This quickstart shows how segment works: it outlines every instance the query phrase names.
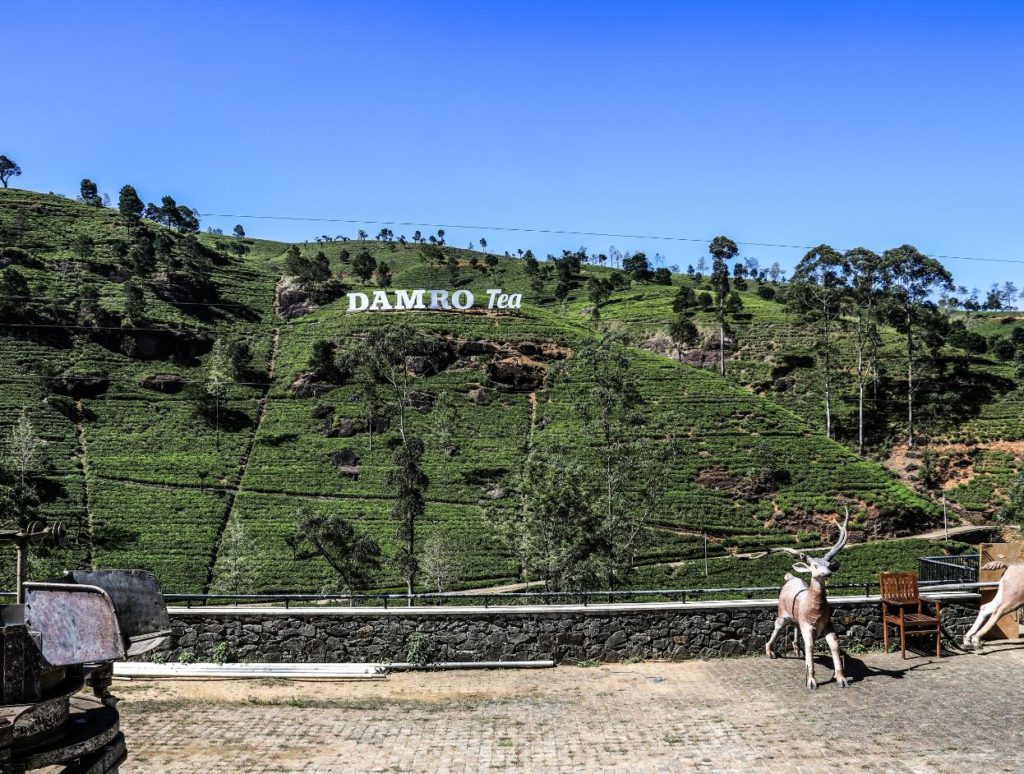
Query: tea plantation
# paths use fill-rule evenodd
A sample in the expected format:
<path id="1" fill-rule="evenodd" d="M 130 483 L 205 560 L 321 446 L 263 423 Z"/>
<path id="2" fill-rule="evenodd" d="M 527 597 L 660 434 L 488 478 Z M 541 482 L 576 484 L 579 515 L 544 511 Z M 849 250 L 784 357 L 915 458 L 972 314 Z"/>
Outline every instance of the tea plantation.
<path id="1" fill-rule="evenodd" d="M 397 439 L 395 424 L 366 433 L 358 387 L 349 382 L 318 384 L 309 365 L 319 341 L 343 348 L 373 328 L 404 322 L 446 344 L 450 357 L 415 376 L 416 401 L 407 424 L 426 441 L 427 509 L 416 540 L 438 536 L 455 555 L 454 586 L 471 588 L 518 580 L 515 562 L 498 538 L 494 515 L 515 508 L 514 483 L 532 446 L 574 445 L 585 458 L 591 442 L 571 405 L 578 382 L 544 379 L 595 338 L 584 281 L 558 302 L 553 276 L 538 283 L 519 259 L 445 248 L 449 261 L 439 268 L 427 247 L 390 241 L 352 241 L 298 245 L 304 259 L 325 251 L 332 274 L 353 289 L 364 289 L 352 269 L 352 258 L 363 251 L 390 266 L 392 288 L 460 287 L 486 299 L 487 287 L 524 294 L 521 311 L 424 311 L 349 313 L 344 295 L 287 297 L 287 244 L 202 233 L 202 292 L 183 293 L 159 269 L 140 282 L 124 270 L 129 233 L 116 210 L 14 189 L 0 191 L 0 273 L 16 270 L 28 287 L 0 326 L 0 429 L 6 437 L 24 409 L 44 443 L 29 473 L 46 519 L 65 519 L 72 534 L 68 547 L 37 557 L 32 571 L 38 578 L 73 565 L 150 567 L 170 592 L 206 592 L 238 562 L 224 546 L 224 535 L 246 534 L 245 580 L 252 591 L 319 591 L 333 579 L 328 564 L 295 550 L 296 510 L 343 514 L 390 553 L 396 548 L 392 490 L 386 480 Z M 666 493 L 651 521 L 636 584 L 699 586 L 707 580 L 668 563 L 697 558 L 708 533 L 713 555 L 776 544 L 818 546 L 841 496 L 855 504 L 851 527 L 856 541 L 916 534 L 939 522 L 941 507 L 877 462 L 859 456 L 821 432 L 817 377 L 809 332 L 781 305 L 746 291 L 728 378 L 652 351 L 673 315 L 670 302 L 681 284 L 699 281 L 676 275 L 671 286 L 638 285 L 615 292 L 601 310 L 602 323 L 623 327 L 632 342 L 630 367 L 643 397 L 643 433 L 655 444 L 673 444 L 677 453 L 663 472 Z M 956 427 L 943 427 L 932 442 L 963 445 L 973 469 L 946 492 L 953 506 L 984 514 L 1013 480 L 1021 455 L 985 447 L 983 443 L 1024 441 L 1018 395 L 994 386 Z M 194 388 L 207 383 L 217 341 L 245 345 L 245 362 L 212 411 L 201 407 Z M 783 565 L 720 558 L 705 585 L 778 583 Z M 857 580 L 892 560 L 903 567 L 923 543 L 895 541 L 854 548 L 867 561 Z M 750 494 L 741 482 L 768 458 L 780 474 L 770 491 Z M 442 397 L 455 401 L 457 419 L 447 427 L 447 451 L 438 441 L 436 407 Z M 978 355 L 980 373 L 1008 380 L 1007 364 Z M 399 575 L 387 566 L 375 581 L 380 590 L 399 587 Z M 142 287 L 143 311 L 128 309 L 128 281 Z M 853 407 L 843 399 L 839 419 L 848 423 Z M 897 351 L 895 333 L 885 332 L 885 348 Z M 536 378 L 508 381 L 499 369 Z M 701 329 L 711 326 L 710 314 L 697 313 Z M 587 266 L 583 274 L 609 271 Z"/>

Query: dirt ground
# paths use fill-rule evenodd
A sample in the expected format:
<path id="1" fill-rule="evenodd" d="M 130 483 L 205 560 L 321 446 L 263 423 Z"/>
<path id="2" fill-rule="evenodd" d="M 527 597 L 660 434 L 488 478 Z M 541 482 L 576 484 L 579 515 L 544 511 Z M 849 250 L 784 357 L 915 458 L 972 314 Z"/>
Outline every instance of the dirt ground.
<path id="1" fill-rule="evenodd" d="M 228 681 L 115 681 L 130 756 L 124 772 L 243 772 L 270 771 L 363 772 L 532 772 L 821 771 L 1021 771 L 1024 714 L 1019 699 L 1024 689 L 1024 644 L 992 646 L 985 654 L 901 660 L 898 655 L 847 656 L 853 687 L 840 690 L 823 658 L 817 669 L 818 691 L 805 690 L 801 660 L 746 658 L 702 662 L 621 664 L 541 670 L 395 673 L 383 680 L 332 682 L 266 680 Z"/>

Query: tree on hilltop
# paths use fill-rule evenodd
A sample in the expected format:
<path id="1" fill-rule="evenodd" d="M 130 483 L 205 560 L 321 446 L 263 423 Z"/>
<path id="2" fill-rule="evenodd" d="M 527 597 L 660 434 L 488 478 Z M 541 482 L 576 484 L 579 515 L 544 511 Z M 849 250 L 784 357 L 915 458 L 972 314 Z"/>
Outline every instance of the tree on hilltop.
<path id="1" fill-rule="evenodd" d="M 499 260 L 497 256 L 493 254 L 487 254 L 484 259 L 484 262 L 486 269 L 490 274 L 492 278 L 496 276 L 499 264 Z"/>
<path id="2" fill-rule="evenodd" d="M 0 181 L 5 189 L 8 188 L 10 178 L 20 176 L 22 173 L 21 167 L 5 155 L 0 155 Z"/>
<path id="3" fill-rule="evenodd" d="M 652 273 L 648 259 L 645 253 L 641 252 L 637 252 L 623 260 L 622 265 L 623 270 L 630 274 L 635 281 L 647 283 L 652 277 Z"/>
<path id="4" fill-rule="evenodd" d="M 132 228 L 138 225 L 144 212 L 144 205 L 133 186 L 129 185 L 124 185 L 120 190 L 119 194 L 118 207 L 120 214 L 124 218 L 127 230 L 131 233 Z"/>
<path id="5" fill-rule="evenodd" d="M 233 229 L 233 234 L 235 237 L 242 238 L 246 236 L 244 228 L 241 224 L 236 224 Z"/>
<path id="6" fill-rule="evenodd" d="M 103 197 L 99 194 L 97 184 L 89 179 L 83 179 L 80 184 L 80 200 L 84 203 L 90 206 L 99 207 L 103 207 Z"/>
<path id="7" fill-rule="evenodd" d="M 601 307 L 609 300 L 614 289 L 612 282 L 607 278 L 595 275 L 590 277 L 587 284 L 588 296 L 593 305 L 592 317 L 599 320 Z"/>
<path id="8" fill-rule="evenodd" d="M 712 288 L 715 294 L 714 301 L 719 328 L 720 359 L 719 368 L 721 376 L 726 376 L 725 357 L 725 345 L 727 305 L 730 294 L 729 272 L 727 262 L 735 257 L 738 252 L 738 246 L 732 240 L 724 236 L 716 236 L 709 245 L 709 251 L 713 259 L 712 264 L 711 280 Z"/>
<path id="9" fill-rule="evenodd" d="M 689 314 L 698 304 L 696 294 L 691 286 L 685 285 L 680 287 L 675 296 L 672 303 L 672 310 L 678 315 Z"/>
<path id="10" fill-rule="evenodd" d="M 377 262 L 365 249 L 355 256 L 351 264 L 353 273 L 365 284 L 369 282 L 377 268 Z"/>

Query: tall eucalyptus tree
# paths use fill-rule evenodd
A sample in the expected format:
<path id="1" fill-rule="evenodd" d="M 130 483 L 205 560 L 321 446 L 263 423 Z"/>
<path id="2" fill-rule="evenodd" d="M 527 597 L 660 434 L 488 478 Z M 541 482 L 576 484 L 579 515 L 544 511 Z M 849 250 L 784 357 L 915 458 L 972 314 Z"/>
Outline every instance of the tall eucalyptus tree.
<path id="1" fill-rule="evenodd" d="M 725 344 L 727 304 L 730 296 L 730 286 L 728 264 L 738 253 L 738 247 L 732 240 L 724 236 L 716 236 L 709 245 L 709 251 L 712 257 L 711 284 L 715 294 L 714 298 L 716 315 L 719 325 L 719 369 L 722 376 L 726 376 L 725 359 Z"/>
<path id="2" fill-rule="evenodd" d="M 954 288 L 951 274 L 939 261 L 923 254 L 911 245 L 903 245 L 886 251 L 883 255 L 883 269 L 891 279 L 889 298 L 889 321 L 904 335 L 907 382 L 906 389 L 907 417 L 907 447 L 913 447 L 915 440 L 915 395 L 920 386 L 917 369 L 919 351 L 928 327 L 936 318 L 935 312 L 936 306 L 930 297 L 939 290 Z"/>
<path id="3" fill-rule="evenodd" d="M 787 302 L 806 321 L 816 329 L 818 351 L 821 355 L 823 379 L 823 390 L 826 436 L 833 437 L 832 403 L 833 399 L 833 371 L 835 356 L 832 339 L 850 289 L 847 280 L 846 264 L 843 255 L 828 245 L 822 244 L 812 249 L 803 257 L 794 270 Z"/>
<path id="4" fill-rule="evenodd" d="M 888 274 L 879 255 L 863 247 L 858 247 L 844 253 L 845 268 L 849 284 L 848 309 L 855 322 L 855 334 L 856 374 L 858 401 L 858 454 L 863 456 L 865 444 L 865 403 L 867 386 L 869 382 L 876 388 L 873 396 L 877 398 L 879 334 L 879 310 L 889 283 Z"/>

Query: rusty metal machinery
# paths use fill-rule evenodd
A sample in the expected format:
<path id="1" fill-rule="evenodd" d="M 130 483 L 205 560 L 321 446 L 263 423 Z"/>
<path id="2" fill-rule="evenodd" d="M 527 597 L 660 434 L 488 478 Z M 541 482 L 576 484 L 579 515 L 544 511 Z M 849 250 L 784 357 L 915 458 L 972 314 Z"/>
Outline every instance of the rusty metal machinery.
<path id="1" fill-rule="evenodd" d="M 17 551 L 17 602 L 0 607 L 0 773 L 13 774 L 43 767 L 63 766 L 65 774 L 115 772 L 128 755 L 116 707 L 117 700 L 109 693 L 113 661 L 159 649 L 169 636 L 169 621 L 159 585 L 151 574 L 141 570 L 73 571 L 52 582 L 26 582 L 28 546 L 47 542 L 61 546 L 64 538 L 64 526 L 45 527 L 35 522 L 22 531 L 0 531 L 0 544 L 14 545 Z M 88 684 L 92 695 L 79 692 Z"/>

